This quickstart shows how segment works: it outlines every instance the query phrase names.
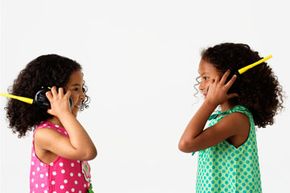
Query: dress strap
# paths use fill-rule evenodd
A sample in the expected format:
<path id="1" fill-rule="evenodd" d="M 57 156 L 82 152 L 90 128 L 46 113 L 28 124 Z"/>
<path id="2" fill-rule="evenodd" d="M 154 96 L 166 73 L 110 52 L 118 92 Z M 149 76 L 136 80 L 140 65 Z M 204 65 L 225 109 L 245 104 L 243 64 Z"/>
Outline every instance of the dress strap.
<path id="1" fill-rule="evenodd" d="M 245 107 L 240 105 L 237 105 L 232 108 L 228 110 L 223 112 L 219 110 L 216 111 L 212 113 L 208 119 L 209 120 L 211 120 L 217 118 L 218 116 L 231 114 L 232 113 L 239 112 L 245 114 L 250 118 L 252 118 L 252 115 L 249 110 Z"/>

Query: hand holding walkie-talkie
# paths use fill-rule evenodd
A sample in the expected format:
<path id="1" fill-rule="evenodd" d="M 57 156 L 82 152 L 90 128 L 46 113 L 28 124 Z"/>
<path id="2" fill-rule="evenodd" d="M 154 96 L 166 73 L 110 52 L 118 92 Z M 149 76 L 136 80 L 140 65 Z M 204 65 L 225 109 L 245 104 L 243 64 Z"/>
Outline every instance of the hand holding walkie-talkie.
<path id="1" fill-rule="evenodd" d="M 51 105 L 46 95 L 46 92 L 51 91 L 51 87 L 41 87 L 41 89 L 35 93 L 34 99 L 26 97 L 13 95 L 14 94 L 0 93 L 0 96 L 3 96 L 9 98 L 15 99 L 29 104 L 38 106 L 40 108 L 46 109 L 50 109 L 51 107 Z M 73 101 L 71 97 L 69 97 L 69 105 L 71 109 L 73 105 Z"/>
<path id="2" fill-rule="evenodd" d="M 69 91 L 65 92 L 63 88 L 59 88 L 53 87 L 49 90 L 49 92 L 46 91 L 45 93 L 45 97 L 48 102 L 50 105 L 50 107 L 47 112 L 52 115 L 59 117 L 64 113 L 69 111 L 70 112 L 71 112 L 73 104 L 71 97 L 71 92 Z"/>

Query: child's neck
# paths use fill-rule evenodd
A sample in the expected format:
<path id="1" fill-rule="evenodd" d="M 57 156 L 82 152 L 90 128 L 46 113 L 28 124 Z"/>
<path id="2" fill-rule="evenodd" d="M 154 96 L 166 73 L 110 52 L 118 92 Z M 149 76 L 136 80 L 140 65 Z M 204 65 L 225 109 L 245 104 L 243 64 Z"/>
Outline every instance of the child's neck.
<path id="1" fill-rule="evenodd" d="M 57 117 L 52 117 L 54 118 L 49 119 L 49 123 L 50 121 L 52 123 L 60 126 L 63 127 L 63 126 L 60 121 Z"/>
<path id="2" fill-rule="evenodd" d="M 234 106 L 232 105 L 227 101 L 228 102 L 225 102 L 221 104 L 220 105 L 222 113 L 223 112 L 228 110 L 232 108 Z"/>

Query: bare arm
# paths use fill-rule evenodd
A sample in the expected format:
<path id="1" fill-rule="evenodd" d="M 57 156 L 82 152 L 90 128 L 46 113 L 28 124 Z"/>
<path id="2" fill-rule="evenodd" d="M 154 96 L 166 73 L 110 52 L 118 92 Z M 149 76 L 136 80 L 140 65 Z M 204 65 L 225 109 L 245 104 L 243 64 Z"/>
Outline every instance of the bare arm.
<path id="1" fill-rule="evenodd" d="M 187 152 L 191 152 L 195 150 L 192 150 L 193 143 L 196 137 L 202 133 L 208 118 L 215 109 L 217 105 L 213 105 L 205 101 L 201 106 L 199 109 L 192 118 L 186 128 L 182 136 L 181 137 L 179 144 L 179 149 L 182 151 Z"/>
<path id="2" fill-rule="evenodd" d="M 213 146 L 233 136 L 240 135 L 244 134 L 245 131 L 249 130 L 249 123 L 248 118 L 244 115 L 240 113 L 233 113 L 231 114 L 226 116 L 220 121 L 216 124 L 202 131 L 197 135 L 194 137 L 190 138 L 190 133 L 185 136 L 182 137 L 179 144 L 179 148 L 181 151 L 189 153 L 190 152 L 194 152 L 205 149 L 209 147 Z"/>
<path id="3" fill-rule="evenodd" d="M 47 97 L 49 100 L 52 108 L 48 110 L 49 113 L 57 117 L 60 121 L 68 133 L 70 138 L 65 137 L 50 129 L 42 129 L 36 132 L 35 138 L 36 142 L 41 148 L 45 150 L 50 151 L 55 154 L 70 159 L 74 159 L 87 160 L 95 158 L 97 154 L 96 148 L 91 139 L 83 127 L 78 121 L 74 115 L 70 111 L 68 101 L 70 94 L 70 90 L 64 95 L 63 91 L 60 87 L 58 94 L 55 87 L 53 87 L 50 92 L 47 93 Z"/>
<path id="4" fill-rule="evenodd" d="M 94 158 L 96 154 L 95 152 L 91 152 L 89 151 L 83 150 L 80 148 L 75 148 L 71 143 L 70 139 L 53 130 L 49 128 L 44 128 L 37 130 L 35 134 L 35 145 L 43 150 L 51 152 L 56 155 L 69 159 L 76 160 L 90 160 Z"/>

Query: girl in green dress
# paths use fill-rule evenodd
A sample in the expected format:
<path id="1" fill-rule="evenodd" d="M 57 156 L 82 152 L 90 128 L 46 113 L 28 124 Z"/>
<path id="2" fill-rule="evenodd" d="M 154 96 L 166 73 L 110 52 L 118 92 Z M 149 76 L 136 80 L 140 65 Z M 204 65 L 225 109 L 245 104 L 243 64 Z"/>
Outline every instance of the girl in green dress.
<path id="1" fill-rule="evenodd" d="M 273 119 L 277 112 L 283 108 L 282 103 L 283 101 L 282 90 L 277 79 L 269 65 L 265 62 L 238 76 L 236 72 L 241 68 L 246 66 L 261 59 L 257 51 L 253 51 L 247 44 L 224 43 L 208 48 L 202 52 L 198 71 L 200 75 L 197 80 L 199 91 L 204 95 L 204 101 L 192 118 L 185 129 L 183 134 L 179 142 L 179 149 L 184 152 L 199 152 L 196 189 L 196 193 L 262 193 L 258 154 L 256 139 L 255 126 L 260 127 L 265 127 L 273 124 Z M 205 126 L 208 120 L 210 121 L 206 129 Z"/>

